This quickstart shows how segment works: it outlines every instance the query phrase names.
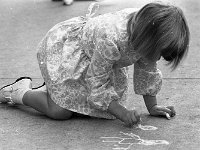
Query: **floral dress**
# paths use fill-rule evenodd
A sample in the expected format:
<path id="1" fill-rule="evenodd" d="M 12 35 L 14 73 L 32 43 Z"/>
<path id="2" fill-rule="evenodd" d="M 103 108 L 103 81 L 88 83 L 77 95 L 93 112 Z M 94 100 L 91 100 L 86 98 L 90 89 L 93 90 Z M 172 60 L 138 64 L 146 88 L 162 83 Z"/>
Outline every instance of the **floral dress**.
<path id="1" fill-rule="evenodd" d="M 161 88 L 162 80 L 161 72 L 157 69 L 156 62 L 149 62 L 140 56 L 134 49 L 130 49 L 127 43 L 128 38 L 127 33 L 127 27 L 128 15 L 137 9 L 132 8 L 97 16 L 98 17 L 92 17 L 98 9 L 98 5 L 96 3 L 92 3 L 89 8 L 89 13 L 84 17 L 82 16 L 73 18 L 57 24 L 51 29 L 48 32 L 39 44 L 37 56 L 41 72 L 47 87 L 48 92 L 52 100 L 61 107 L 71 111 L 95 117 L 111 119 L 115 119 L 116 118 L 107 111 L 110 101 L 118 101 L 122 106 L 127 99 L 128 83 L 128 66 L 134 64 L 134 89 L 136 94 L 145 95 L 150 95 L 155 96 Z"/>

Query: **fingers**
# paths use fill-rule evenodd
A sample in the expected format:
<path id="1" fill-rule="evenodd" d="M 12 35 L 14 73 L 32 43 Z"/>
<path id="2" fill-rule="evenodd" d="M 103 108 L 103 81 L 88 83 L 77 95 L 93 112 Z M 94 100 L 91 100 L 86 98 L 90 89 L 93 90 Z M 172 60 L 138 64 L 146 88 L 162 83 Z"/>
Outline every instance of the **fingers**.
<path id="1" fill-rule="evenodd" d="M 127 119 L 126 126 L 127 124 L 130 128 L 131 127 L 139 122 L 140 122 L 141 119 L 139 113 L 137 111 L 133 110 L 131 112 L 130 110 L 128 114 L 127 115 Z"/>
<path id="2" fill-rule="evenodd" d="M 171 111 L 171 117 L 174 117 L 176 114 L 176 112 L 173 106 L 167 106 L 166 108 L 170 109 Z"/>
<path id="3" fill-rule="evenodd" d="M 165 107 L 160 107 L 159 106 L 158 111 L 166 112 L 163 114 L 169 113 L 167 114 L 171 114 L 171 110 L 169 108 Z"/>
<path id="4" fill-rule="evenodd" d="M 130 116 L 131 122 L 131 127 L 134 125 L 139 123 L 141 119 L 140 114 L 135 110 L 134 109 L 131 113 L 131 118 Z"/>
<path id="5" fill-rule="evenodd" d="M 167 113 L 166 112 L 166 117 L 169 121 L 171 119 L 170 115 Z"/>
<path id="6" fill-rule="evenodd" d="M 127 122 L 125 122 L 126 125 L 130 127 L 132 127 L 135 123 L 134 124 L 135 121 L 132 117 L 132 113 L 130 112 L 127 116 Z"/>
<path id="7" fill-rule="evenodd" d="M 163 111 L 157 111 L 157 115 L 162 116 L 168 117 L 165 115 L 169 114 Z"/>
<path id="8" fill-rule="evenodd" d="M 165 112 L 161 114 L 165 116 L 168 118 L 168 120 L 170 116 L 171 117 L 174 117 L 176 114 L 175 110 L 173 106 L 168 106 L 166 107 L 159 107 L 159 110 L 157 111 L 161 111 Z M 170 115 L 169 116 L 169 117 L 168 116 L 166 116 L 166 113 Z"/>
<path id="9" fill-rule="evenodd" d="M 136 111 L 134 111 L 134 115 L 136 119 L 136 121 L 137 123 L 141 121 L 141 119 L 140 114 Z"/>

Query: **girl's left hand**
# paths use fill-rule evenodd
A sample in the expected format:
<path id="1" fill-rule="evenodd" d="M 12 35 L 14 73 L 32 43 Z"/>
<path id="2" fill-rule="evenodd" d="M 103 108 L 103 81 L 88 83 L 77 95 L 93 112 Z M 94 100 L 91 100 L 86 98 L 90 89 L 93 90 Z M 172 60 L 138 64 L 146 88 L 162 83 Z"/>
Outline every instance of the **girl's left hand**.
<path id="1" fill-rule="evenodd" d="M 174 117 L 176 114 L 175 110 L 173 106 L 169 106 L 165 107 L 166 106 L 160 106 L 156 105 L 152 107 L 149 112 L 150 112 L 151 115 L 156 116 L 163 116 L 168 118 L 166 119 L 170 119 L 170 117 Z"/>

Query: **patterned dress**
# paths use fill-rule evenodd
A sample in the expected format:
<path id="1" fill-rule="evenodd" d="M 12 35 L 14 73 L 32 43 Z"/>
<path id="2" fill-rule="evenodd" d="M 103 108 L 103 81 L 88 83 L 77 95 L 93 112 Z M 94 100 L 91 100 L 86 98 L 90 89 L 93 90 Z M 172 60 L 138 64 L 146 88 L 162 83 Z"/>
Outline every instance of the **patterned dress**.
<path id="1" fill-rule="evenodd" d="M 130 49 L 127 43 L 128 38 L 127 33 L 127 27 L 128 15 L 137 10 L 133 8 L 124 9 L 113 13 L 109 13 L 95 17 L 92 17 L 98 8 L 98 4 L 92 3 L 89 8 L 89 13 L 84 17 L 76 17 L 57 24 L 51 29 L 48 32 L 39 45 L 37 56 L 41 72 L 47 87 L 48 92 L 52 100 L 61 107 L 71 111 L 95 117 L 111 119 L 115 119 L 116 118 L 107 111 L 109 105 L 113 100 L 118 101 L 121 105 L 127 99 L 128 83 L 128 66 L 134 64 L 134 89 L 136 94 L 145 95 L 150 95 L 155 96 L 161 88 L 162 80 L 161 72 L 157 68 L 156 62 L 149 62 L 140 56 L 134 49 Z"/>

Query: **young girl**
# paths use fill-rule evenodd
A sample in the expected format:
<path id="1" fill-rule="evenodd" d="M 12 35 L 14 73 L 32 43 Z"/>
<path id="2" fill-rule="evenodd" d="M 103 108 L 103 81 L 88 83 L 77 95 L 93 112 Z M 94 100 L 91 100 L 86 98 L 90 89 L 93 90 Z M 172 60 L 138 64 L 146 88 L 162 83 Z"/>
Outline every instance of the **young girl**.
<path id="1" fill-rule="evenodd" d="M 175 116 L 175 109 L 171 106 L 166 107 L 157 105 L 157 101 L 156 96 L 161 88 L 162 80 L 161 72 L 157 68 L 156 62 L 162 57 L 171 65 L 172 69 L 175 69 L 186 55 L 188 50 L 189 40 L 189 30 L 184 15 L 180 8 L 174 6 L 157 3 L 149 3 L 139 10 L 130 8 L 113 13 L 109 13 L 92 18 L 99 6 L 94 3 L 89 6 L 89 13 L 84 17 L 77 17 L 60 23 L 56 25 L 48 32 L 39 45 L 37 56 L 42 75 L 44 79 L 44 85 L 38 88 L 32 89 L 30 77 L 23 77 L 18 79 L 13 83 L 0 89 L 0 102 L 9 102 L 13 104 L 23 104 L 31 107 L 45 114 L 49 117 L 55 119 L 69 119 L 73 113 L 77 113 L 100 118 L 114 119 L 116 118 L 128 125 L 134 125 L 141 119 L 136 110 L 127 110 L 123 103 L 127 99 L 128 79 L 127 72 L 128 66 L 134 64 L 134 87 L 135 93 L 143 96 L 147 108 L 150 114 L 154 116 L 164 116 L 167 114 L 172 117 Z"/>

